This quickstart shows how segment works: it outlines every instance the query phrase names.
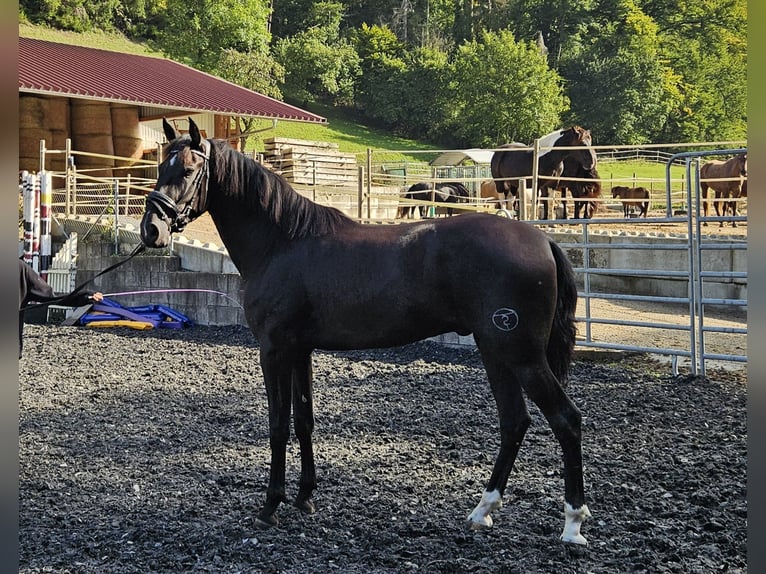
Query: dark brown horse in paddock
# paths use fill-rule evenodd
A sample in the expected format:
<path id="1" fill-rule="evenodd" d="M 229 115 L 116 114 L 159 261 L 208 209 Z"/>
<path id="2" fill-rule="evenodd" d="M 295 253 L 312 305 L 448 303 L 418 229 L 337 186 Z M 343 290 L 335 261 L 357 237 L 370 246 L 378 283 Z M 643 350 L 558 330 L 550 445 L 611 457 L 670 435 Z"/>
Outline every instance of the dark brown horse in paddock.
<path id="1" fill-rule="evenodd" d="M 637 206 L 639 210 L 639 216 L 647 217 L 650 201 L 650 191 L 643 187 L 638 187 L 632 188 L 625 186 L 614 186 L 612 189 L 612 197 L 621 199 L 625 219 L 629 217 L 630 207 Z"/>
<path id="2" fill-rule="evenodd" d="M 563 219 L 567 219 L 567 209 L 566 194 L 568 190 L 573 200 L 574 206 L 573 219 L 579 219 L 582 211 L 582 218 L 591 219 L 599 206 L 598 201 L 591 201 L 601 198 L 602 191 L 599 174 L 596 168 L 586 169 L 573 158 L 565 159 L 560 181 L 556 188 L 562 195 Z M 563 178 L 570 178 L 587 179 L 592 181 L 567 180 Z"/>
<path id="3" fill-rule="evenodd" d="M 591 132 L 579 126 L 574 126 L 567 129 L 559 129 L 539 139 L 539 146 L 542 151 L 538 157 L 538 192 L 543 202 L 543 219 L 548 219 L 548 197 L 551 190 L 555 189 L 564 167 L 562 162 L 567 158 L 571 158 L 586 170 L 595 169 L 597 160 L 595 152 L 591 147 Z M 526 185 L 531 188 L 534 156 L 533 150 L 519 148 L 524 144 L 512 143 L 503 146 L 493 154 L 490 164 L 492 176 L 495 181 L 498 193 L 508 198 L 509 194 L 518 198 L 518 179 L 527 178 Z"/>
<path id="4" fill-rule="evenodd" d="M 731 211 L 732 216 L 737 217 L 737 200 L 742 196 L 742 187 L 747 183 L 747 153 L 740 153 L 726 161 L 718 160 L 711 160 L 700 167 L 700 184 L 703 201 L 703 215 L 707 217 L 709 209 L 708 189 L 714 189 L 714 207 L 718 217 L 726 216 L 727 211 Z M 732 226 L 736 228 L 736 221 L 732 221 Z M 723 227 L 724 222 L 720 221 L 719 227 Z M 730 198 L 734 201 L 720 201 Z M 706 220 L 702 225 L 707 225 Z M 722 208 L 718 207 L 722 203 Z"/>
<path id="5" fill-rule="evenodd" d="M 331 207 L 318 205 L 295 191 L 286 180 L 220 140 L 203 139 L 196 124 L 189 119 L 189 134 L 181 136 L 165 121 L 166 146 L 154 190 L 148 194 L 140 229 L 145 246 L 161 249 L 169 244 L 171 236 L 207 210 L 242 277 L 244 314 L 257 341 L 269 411 L 270 472 L 265 504 L 254 521 L 261 526 L 278 526 L 277 509 L 286 500 L 286 449 L 290 436 L 291 415 L 300 450 L 301 473 L 294 505 L 306 514 L 316 510 L 312 495 L 317 485 L 312 438 L 314 426 L 312 356 L 314 349 L 339 350 L 398 346 L 446 332 L 473 333 L 497 407 L 501 440 L 499 452 L 481 500 L 466 520 L 471 529 L 492 527 L 492 512 L 502 507 L 504 491 L 523 439 L 532 420 L 526 405 L 525 395 L 540 408 L 563 452 L 564 518 L 563 541 L 576 544 L 587 544 L 579 529 L 589 514 L 585 501 L 581 448 L 581 414 L 564 390 L 574 349 L 577 290 L 573 269 L 562 249 L 542 231 L 527 223 L 481 213 L 383 226 L 363 225 Z"/>
<path id="6" fill-rule="evenodd" d="M 447 204 L 454 203 L 465 203 L 470 196 L 470 192 L 462 183 L 456 182 L 437 182 L 433 183 L 425 182 L 421 182 L 415 184 L 408 188 L 404 195 L 405 199 L 424 201 L 434 201 Z M 397 213 L 397 218 L 413 218 L 416 207 L 419 211 L 420 217 L 424 219 L 428 206 L 422 205 L 409 205 L 401 206 Z M 447 215 L 453 215 L 453 209 L 447 206 Z"/>

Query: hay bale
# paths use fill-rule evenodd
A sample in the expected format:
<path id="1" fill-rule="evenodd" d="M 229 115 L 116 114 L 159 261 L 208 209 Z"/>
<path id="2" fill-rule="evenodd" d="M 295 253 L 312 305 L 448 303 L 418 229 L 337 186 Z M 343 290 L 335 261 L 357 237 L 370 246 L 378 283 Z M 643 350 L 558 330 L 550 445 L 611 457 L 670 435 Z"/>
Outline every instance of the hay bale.
<path id="1" fill-rule="evenodd" d="M 135 164 L 134 160 L 141 159 L 143 155 L 143 141 L 141 137 L 138 108 L 132 105 L 113 103 L 111 107 L 111 114 L 114 155 L 131 159 L 114 161 L 116 166 L 130 166 Z"/>
<path id="2" fill-rule="evenodd" d="M 54 132 L 62 132 L 68 135 L 70 128 L 70 103 L 69 98 L 59 97 L 48 97 L 45 109 L 45 126 Z"/>
<path id="3" fill-rule="evenodd" d="M 71 125 L 73 150 L 108 155 L 114 155 L 114 147 L 112 138 L 111 105 L 107 102 L 71 99 Z M 113 175 L 112 169 L 115 163 L 113 158 L 94 157 L 75 155 L 75 161 L 79 170 L 86 170 L 89 175 L 100 177 L 109 177 Z M 95 168 L 104 168 L 103 170 L 91 171 Z"/>
<path id="4" fill-rule="evenodd" d="M 40 139 L 45 140 L 47 148 L 52 146 L 52 134 L 50 130 L 39 127 L 29 128 L 20 128 L 19 133 L 19 170 L 26 170 L 32 172 L 38 172 L 40 168 Z M 46 168 L 50 167 L 46 164 Z"/>
<path id="5" fill-rule="evenodd" d="M 19 96 L 19 126 L 20 130 L 31 128 L 43 129 L 46 125 L 45 118 L 45 113 L 47 105 L 47 98 L 40 96 L 21 94 Z"/>
<path id="6" fill-rule="evenodd" d="M 72 131 L 73 135 L 107 135 L 111 136 L 112 132 L 111 113 L 111 105 L 107 102 L 94 101 L 77 99 L 72 99 L 71 112 Z"/>

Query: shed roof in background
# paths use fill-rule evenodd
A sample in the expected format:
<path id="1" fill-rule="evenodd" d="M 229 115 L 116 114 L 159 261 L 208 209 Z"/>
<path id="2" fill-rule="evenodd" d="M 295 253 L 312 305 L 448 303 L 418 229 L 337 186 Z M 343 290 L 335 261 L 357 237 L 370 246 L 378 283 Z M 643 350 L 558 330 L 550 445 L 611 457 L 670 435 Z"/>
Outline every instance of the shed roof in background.
<path id="1" fill-rule="evenodd" d="M 454 166 L 462 164 L 468 161 L 471 161 L 476 164 L 489 164 L 494 152 L 490 150 L 478 149 L 469 149 L 467 150 L 457 150 L 447 151 L 442 153 L 429 163 L 433 166 Z"/>
<path id="2" fill-rule="evenodd" d="M 19 92 L 127 103 L 149 108 L 200 113 L 209 112 L 226 115 L 322 123 L 326 122 L 325 118 L 187 66 L 164 58 L 136 55 L 27 38 L 19 37 L 18 77 Z"/>

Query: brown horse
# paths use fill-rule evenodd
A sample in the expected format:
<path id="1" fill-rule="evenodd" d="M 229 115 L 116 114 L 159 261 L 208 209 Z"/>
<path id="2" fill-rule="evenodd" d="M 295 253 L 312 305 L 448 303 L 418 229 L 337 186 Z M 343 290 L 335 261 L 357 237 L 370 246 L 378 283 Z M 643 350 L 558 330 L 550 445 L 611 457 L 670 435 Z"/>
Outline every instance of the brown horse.
<path id="1" fill-rule="evenodd" d="M 639 218 L 642 214 L 646 219 L 649 206 L 650 194 L 649 190 L 643 187 L 630 188 L 626 186 L 614 186 L 612 189 L 612 197 L 622 199 L 622 204 L 625 218 L 629 218 L 629 213 L 631 206 L 637 206 L 639 209 Z"/>
<path id="2" fill-rule="evenodd" d="M 743 185 L 745 185 L 745 198 L 746 196 L 747 161 L 747 153 L 740 153 L 726 161 L 718 160 L 713 160 L 702 165 L 700 169 L 700 183 L 703 201 L 703 213 L 707 218 L 709 208 L 708 189 L 714 189 L 714 204 L 717 217 L 726 216 L 727 210 L 731 210 L 732 216 L 737 217 L 737 199 L 743 197 L 742 193 Z M 736 221 L 732 221 L 732 226 L 736 228 Z M 719 201 L 731 198 L 734 201 Z M 724 223 L 722 220 L 718 226 L 723 227 Z M 723 208 L 718 207 L 723 202 Z M 707 221 L 702 224 L 707 226 Z"/>
<path id="3" fill-rule="evenodd" d="M 548 219 L 548 201 L 545 201 L 551 190 L 555 188 L 563 170 L 563 161 L 567 158 L 572 158 L 586 170 L 595 168 L 597 160 L 595 152 L 591 147 L 591 132 L 577 125 L 566 129 L 560 129 L 540 138 L 539 143 L 542 151 L 538 157 L 538 193 L 543 199 L 543 219 Z M 533 150 L 519 149 L 524 144 L 510 143 L 503 146 L 493 154 L 490 165 L 492 176 L 495 181 L 498 193 L 504 195 L 507 199 L 509 194 L 518 197 L 518 179 L 523 178 L 527 179 L 526 185 L 531 187 L 534 156 Z"/>
<path id="4" fill-rule="evenodd" d="M 597 201 L 589 201 L 601 198 L 601 189 L 600 176 L 595 167 L 588 170 L 572 158 L 566 158 L 564 162 L 564 168 L 561 175 L 562 178 L 568 178 L 589 179 L 594 181 L 582 181 L 562 179 L 556 188 L 562 195 L 563 214 L 562 218 L 567 219 L 566 193 L 568 189 L 574 201 L 574 219 L 580 219 L 581 211 L 583 218 L 590 219 L 597 210 L 599 205 Z"/>

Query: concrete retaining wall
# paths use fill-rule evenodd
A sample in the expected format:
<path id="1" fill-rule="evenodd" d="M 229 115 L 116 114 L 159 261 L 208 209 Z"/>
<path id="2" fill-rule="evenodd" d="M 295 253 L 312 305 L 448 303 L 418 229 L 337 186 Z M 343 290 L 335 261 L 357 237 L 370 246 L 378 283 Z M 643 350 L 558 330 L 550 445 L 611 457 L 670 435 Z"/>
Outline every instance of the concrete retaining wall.
<path id="1" fill-rule="evenodd" d="M 130 291 L 141 291 L 187 289 L 196 291 L 170 291 L 121 296 L 115 295 L 114 300 L 125 306 L 161 304 L 172 308 L 184 314 L 200 325 L 246 325 L 241 303 L 241 279 L 225 253 L 200 247 L 177 245 L 179 255 L 153 254 L 144 254 L 137 256 L 122 266 L 96 279 L 88 288 L 101 291 L 106 294 Z M 121 244 L 120 255 L 113 255 L 114 245 L 94 238 L 80 243 L 77 274 L 77 284 L 95 276 L 100 271 L 124 259 L 135 245 Z M 198 290 L 208 290 L 225 294 L 202 292 Z M 185 268 L 187 264 L 198 269 L 190 270 Z M 207 270 L 202 269 L 204 263 L 208 266 Z"/>

